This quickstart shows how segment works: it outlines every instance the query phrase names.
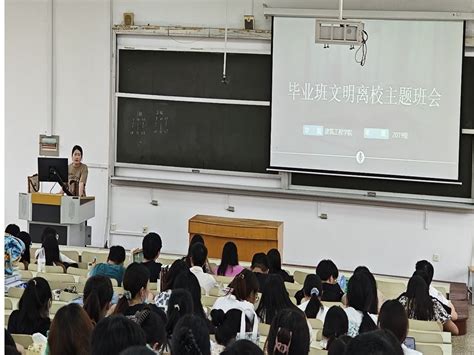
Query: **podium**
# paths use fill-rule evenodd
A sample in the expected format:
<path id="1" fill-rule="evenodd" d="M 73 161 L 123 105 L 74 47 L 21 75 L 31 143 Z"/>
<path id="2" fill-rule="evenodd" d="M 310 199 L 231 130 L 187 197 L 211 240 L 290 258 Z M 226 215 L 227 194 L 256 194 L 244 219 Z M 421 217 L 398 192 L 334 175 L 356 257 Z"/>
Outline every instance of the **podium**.
<path id="1" fill-rule="evenodd" d="M 86 221 L 95 216 L 95 197 L 86 197 L 68 196 L 60 194 L 36 193 L 19 193 L 19 218 L 28 221 L 28 230 L 32 239 L 32 242 L 41 243 L 41 236 L 45 227 L 51 227 L 55 229 L 59 235 L 58 242 L 60 245 L 83 246 L 90 244 L 90 227 L 87 227 Z"/>
<path id="2" fill-rule="evenodd" d="M 222 255 L 222 249 L 226 242 L 231 241 L 236 244 L 238 251 L 239 261 L 251 261 L 254 254 L 258 252 L 267 252 L 273 248 L 277 248 L 282 256 L 283 254 L 283 222 L 275 221 L 233 218 L 200 215 L 196 215 L 189 220 L 188 230 L 190 240 L 196 234 L 202 235 L 208 250 L 208 257 L 220 259 Z"/>

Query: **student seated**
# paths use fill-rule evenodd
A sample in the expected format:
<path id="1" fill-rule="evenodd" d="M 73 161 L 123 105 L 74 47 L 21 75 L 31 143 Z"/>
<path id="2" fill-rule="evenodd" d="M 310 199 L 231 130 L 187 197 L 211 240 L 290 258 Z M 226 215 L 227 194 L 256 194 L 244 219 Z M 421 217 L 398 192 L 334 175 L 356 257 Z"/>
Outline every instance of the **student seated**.
<path id="1" fill-rule="evenodd" d="M 29 264 L 31 263 L 31 259 L 30 250 L 32 242 L 31 237 L 29 233 L 24 231 L 22 231 L 18 233 L 17 238 L 21 240 L 24 244 L 25 245 L 25 249 L 19 261 L 20 262 L 24 264 L 25 270 L 28 270 Z"/>
<path id="2" fill-rule="evenodd" d="M 426 260 L 421 260 L 416 263 L 416 269 L 415 273 L 418 272 L 423 272 L 425 273 L 418 276 L 422 276 L 429 288 L 429 292 L 430 296 L 436 299 L 441 302 L 448 313 L 450 314 L 453 321 L 457 321 L 458 315 L 453 304 L 439 291 L 431 285 L 434 274 L 434 269 L 432 264 Z"/>
<path id="3" fill-rule="evenodd" d="M 205 321 L 200 317 L 188 314 L 181 318 L 175 327 L 171 341 L 171 355 L 210 355 L 211 351 L 209 331 Z"/>
<path id="4" fill-rule="evenodd" d="M 42 242 L 42 246 L 37 250 L 35 254 L 35 258 L 38 259 L 41 253 L 45 253 L 44 254 L 46 261 L 46 265 L 51 266 L 62 266 L 65 272 L 69 266 L 76 267 L 77 269 L 78 265 L 77 262 L 69 258 L 65 255 L 61 253 L 59 249 L 58 238 L 56 230 L 50 227 L 46 227 L 44 230 L 41 238 Z"/>
<path id="5" fill-rule="evenodd" d="M 125 269 L 123 265 L 126 257 L 125 249 L 121 246 L 112 246 L 109 251 L 108 257 L 106 263 L 100 263 L 94 266 L 92 270 L 90 271 L 89 276 L 102 275 L 116 280 L 119 286 L 121 286 Z"/>
<path id="6" fill-rule="evenodd" d="M 250 355 L 264 355 L 263 351 L 257 345 L 250 341 L 245 339 L 243 339 L 235 342 L 228 346 L 221 354 L 222 355 L 243 355 L 241 354 Z"/>
<path id="7" fill-rule="evenodd" d="M 410 278 L 407 288 L 407 291 L 398 297 L 398 301 L 403 305 L 407 313 L 409 319 L 432 321 L 442 322 L 444 331 L 451 332 L 451 334 L 456 335 L 459 333 L 458 329 L 441 303 L 437 299 L 433 298 L 429 295 L 428 287 L 422 276 L 415 275 Z"/>
<path id="8" fill-rule="evenodd" d="M 152 232 L 147 234 L 144 238 L 142 242 L 143 258 L 144 258 L 142 264 L 148 268 L 150 275 L 149 281 L 153 283 L 157 282 L 160 276 L 162 264 L 157 262 L 156 261 L 159 257 L 162 246 L 162 242 L 161 237 L 156 233 Z"/>
<path id="9" fill-rule="evenodd" d="M 173 262 L 172 264 L 168 269 L 167 267 L 162 270 L 167 272 L 163 274 L 161 282 L 161 292 L 155 297 L 154 301 L 157 307 L 161 309 L 166 313 L 167 311 L 169 298 L 175 282 L 176 278 L 183 272 L 190 272 L 189 269 L 184 260 L 178 259 Z M 199 287 L 199 293 L 200 291 L 200 285 Z"/>
<path id="10" fill-rule="evenodd" d="M 321 280 L 318 275 L 311 274 L 306 276 L 303 288 L 304 298 L 302 302 L 298 307 L 300 309 L 305 313 L 307 318 L 318 319 L 324 322 L 327 311 L 327 309 L 321 302 L 322 289 L 322 285 Z"/>
<path id="11" fill-rule="evenodd" d="M 267 279 L 269 271 L 269 263 L 267 255 L 264 253 L 257 253 L 253 255 L 251 266 L 251 270 L 255 275 L 257 279 L 259 287 L 258 289 L 259 291 L 263 290 L 263 287 Z"/>
<path id="12" fill-rule="evenodd" d="M 298 309 L 298 307 L 290 300 L 288 292 L 281 277 L 275 274 L 270 274 L 263 289 L 262 296 L 256 312 L 262 322 L 267 324 L 271 324 L 275 316 L 283 309 Z"/>
<path id="13" fill-rule="evenodd" d="M 350 341 L 346 349 L 346 354 L 355 355 L 403 355 L 403 351 L 395 336 L 390 331 L 382 330 L 375 330 L 359 335 Z"/>
<path id="14" fill-rule="evenodd" d="M 348 332 L 349 336 L 354 337 L 361 333 L 377 329 L 376 322 L 377 324 L 377 316 L 369 313 L 369 308 L 372 303 L 373 291 L 371 283 L 367 275 L 363 273 L 355 273 L 350 279 L 348 284 L 347 301 L 348 307 L 344 310 L 347 315 L 349 323 Z"/>
<path id="15" fill-rule="evenodd" d="M 91 355 L 116 355 L 128 348 L 134 346 L 146 346 L 146 334 L 138 324 L 131 320 L 121 315 L 115 315 L 103 319 L 97 324 L 92 333 L 91 344 Z"/>
<path id="16" fill-rule="evenodd" d="M 212 323 L 215 327 L 215 337 L 217 344 L 213 344 L 211 345 L 213 352 L 221 353 L 225 348 L 225 347 L 234 342 L 237 335 L 240 331 L 242 316 L 242 311 L 238 309 L 231 309 L 225 313 L 219 309 L 212 310 L 210 315 L 211 317 Z M 252 330 L 251 322 L 246 322 L 246 327 L 245 325 L 246 332 Z"/>
<path id="17" fill-rule="evenodd" d="M 404 355 L 421 355 L 422 353 L 418 351 L 411 349 L 407 348 L 404 344 L 405 339 L 408 333 L 408 327 L 409 323 L 407 315 L 404 308 L 401 303 L 396 300 L 387 300 L 383 305 L 381 309 L 379 314 L 378 321 L 379 328 L 388 330 L 392 332 L 399 341 L 401 345 Z"/>
<path id="18" fill-rule="evenodd" d="M 153 296 L 149 290 L 148 287 L 150 276 L 148 269 L 142 263 L 133 263 L 128 266 L 125 272 L 123 283 L 124 293 L 115 307 L 114 314 L 122 314 L 126 316 L 133 316 L 144 308 L 149 306 L 154 311 L 161 314 L 164 312 L 158 309 L 154 304 L 147 304 L 148 301 L 152 301 Z"/>
<path id="19" fill-rule="evenodd" d="M 377 284 L 375 278 L 368 268 L 364 266 L 359 266 L 354 270 L 353 274 L 360 273 L 364 273 L 368 278 L 370 282 L 371 294 L 372 292 L 371 302 L 368 308 L 369 309 L 369 313 L 373 314 L 377 314 L 385 300 L 383 295 L 377 288 Z M 347 305 L 347 295 L 344 295 L 341 302 L 345 305 Z"/>
<path id="20" fill-rule="evenodd" d="M 130 319 L 137 323 L 142 329 L 145 333 L 146 337 L 146 342 L 149 348 L 153 349 L 154 353 L 160 354 L 166 349 L 167 343 L 167 337 L 165 327 L 166 319 L 161 316 L 157 313 L 153 311 L 150 307 L 145 307 L 141 311 L 137 313 Z"/>
<path id="21" fill-rule="evenodd" d="M 4 265 L 5 267 L 4 272 L 6 276 L 12 275 L 14 271 L 13 264 L 20 259 L 25 250 L 25 246 L 23 242 L 18 238 L 10 233 L 16 233 L 17 229 L 11 226 L 14 226 L 18 228 L 18 234 L 20 229 L 15 225 L 9 225 L 5 231 L 4 240 Z"/>
<path id="22" fill-rule="evenodd" d="M 46 336 L 51 324 L 49 316 L 49 311 L 52 301 L 52 296 L 51 289 L 47 281 L 43 278 L 39 277 L 35 277 L 27 282 L 26 288 L 20 299 L 18 310 L 14 310 L 9 317 L 8 326 L 8 331 L 12 334 L 27 334 L 31 335 L 35 333 L 41 333 Z"/>
<path id="23" fill-rule="evenodd" d="M 94 325 L 106 316 L 111 306 L 113 294 L 113 287 L 111 281 L 108 277 L 100 275 L 92 276 L 87 279 L 84 289 L 83 303 L 83 307 Z"/>
<path id="24" fill-rule="evenodd" d="M 205 243 L 203 237 L 199 234 L 194 234 L 189 243 L 187 255 L 183 258 L 183 262 L 184 260 L 188 266 L 188 268 L 192 268 L 191 257 L 191 249 L 194 244 L 200 243 L 204 245 L 205 245 Z M 214 274 L 216 270 L 212 270 L 209 263 L 208 259 L 206 259 L 206 261 L 204 265 L 203 264 L 203 269 L 205 273 Z"/>
<path id="25" fill-rule="evenodd" d="M 187 290 L 183 289 L 176 289 L 171 292 L 168 307 L 167 316 L 166 331 L 168 339 L 170 340 L 176 325 L 181 318 L 188 314 L 194 314 L 194 309 L 193 302 L 191 294 Z"/>
<path id="26" fill-rule="evenodd" d="M 196 243 L 191 248 L 191 262 L 192 266 L 190 270 L 197 278 L 201 287 L 208 293 L 211 289 L 217 285 L 216 281 L 213 276 L 203 271 L 203 267 L 206 262 L 208 253 L 207 249 L 204 244 Z"/>
<path id="27" fill-rule="evenodd" d="M 267 256 L 269 264 L 269 274 L 276 274 L 280 275 L 284 282 L 289 282 L 293 283 L 294 281 L 293 277 L 286 271 L 282 269 L 281 264 L 281 257 L 280 252 L 276 249 L 272 249 L 268 251 Z"/>
<path id="28" fill-rule="evenodd" d="M 321 260 L 316 269 L 316 273 L 320 278 L 323 284 L 323 292 L 321 297 L 322 301 L 337 302 L 341 302 L 341 299 L 344 293 L 337 282 L 337 279 L 339 275 L 337 267 L 332 260 Z"/>
<path id="29" fill-rule="evenodd" d="M 210 322 L 207 318 L 201 300 L 201 289 L 198 281 L 195 275 L 188 270 L 179 274 L 175 281 L 173 290 L 180 289 L 186 290 L 190 293 L 193 303 L 194 315 L 198 316 L 206 320 L 206 324 L 210 327 Z M 169 304 L 168 309 L 169 311 Z"/>
<path id="30" fill-rule="evenodd" d="M 273 320 L 269 332 L 264 348 L 266 349 L 266 354 L 271 355 L 278 355 L 282 354 L 291 355 L 299 355 L 308 354 L 310 349 L 310 335 L 306 319 L 304 315 L 298 308 L 294 309 L 285 309 L 280 311 Z"/>
<path id="31" fill-rule="evenodd" d="M 77 304 L 71 303 L 60 308 L 56 314 L 51 325 L 47 342 L 50 355 L 90 355 L 90 344 L 92 332 L 94 327 L 92 322 L 85 311 Z"/>
<path id="32" fill-rule="evenodd" d="M 323 338 L 321 342 L 322 346 L 328 351 L 331 347 L 332 343 L 340 337 L 347 335 L 348 329 L 348 323 L 349 323 L 347 315 L 343 308 L 336 306 L 332 306 L 328 311 L 325 318 L 322 334 Z"/>
<path id="33" fill-rule="evenodd" d="M 244 310 L 246 317 L 253 323 L 255 315 L 254 302 L 255 304 L 258 291 L 258 283 L 254 273 L 253 274 L 250 270 L 244 269 L 241 273 L 234 277 L 233 281 L 229 285 L 229 291 L 227 295 L 218 298 L 211 309 L 220 309 L 224 311 L 224 313 L 234 308 Z"/>
<path id="34" fill-rule="evenodd" d="M 244 268 L 239 265 L 237 249 L 235 243 L 231 242 L 227 242 L 223 248 L 221 262 L 217 270 L 217 275 L 233 277 L 240 273 Z"/>

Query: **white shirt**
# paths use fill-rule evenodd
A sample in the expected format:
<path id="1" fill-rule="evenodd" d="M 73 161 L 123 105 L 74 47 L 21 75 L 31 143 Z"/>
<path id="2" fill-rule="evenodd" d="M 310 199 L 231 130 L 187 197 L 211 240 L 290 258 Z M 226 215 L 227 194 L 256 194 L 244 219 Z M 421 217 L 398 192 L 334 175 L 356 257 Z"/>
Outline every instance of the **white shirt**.
<path id="1" fill-rule="evenodd" d="M 422 355 L 424 354 L 420 352 L 412 349 L 410 349 L 407 347 L 402 343 L 402 345 L 401 346 L 404 353 L 404 355 Z"/>
<path id="2" fill-rule="evenodd" d="M 213 276 L 204 272 L 201 266 L 194 266 L 190 268 L 190 271 L 195 275 L 199 282 L 200 286 L 201 287 L 207 292 L 205 293 L 209 293 L 210 289 L 216 286 L 218 284 L 217 283 Z"/>
<path id="3" fill-rule="evenodd" d="M 348 331 L 347 335 L 354 337 L 358 335 L 359 333 L 359 329 L 362 322 L 363 317 L 363 313 L 362 312 L 357 310 L 352 307 L 349 307 L 344 309 L 347 315 L 349 323 Z M 375 324 L 377 324 L 377 319 L 378 319 L 377 315 L 369 314 L 370 318 L 371 317 Z"/>
<path id="4" fill-rule="evenodd" d="M 241 301 L 237 300 L 235 296 L 231 294 L 218 298 L 213 305 L 212 309 L 221 309 L 225 313 L 231 309 L 238 309 L 244 311 L 248 319 L 249 319 L 252 323 L 255 315 L 255 309 L 253 304 L 245 300 Z"/>
<path id="5" fill-rule="evenodd" d="M 450 303 L 449 302 L 443 294 L 434 287 L 430 285 L 429 290 L 429 295 L 434 298 L 435 298 L 444 305 L 450 307 Z"/>
<path id="6" fill-rule="evenodd" d="M 65 255 L 61 253 L 60 254 L 59 256 L 62 263 L 63 262 L 70 264 L 76 263 L 78 262 L 69 258 Z M 36 250 L 35 255 L 35 259 L 37 259 L 39 254 L 41 250 L 45 250 L 42 248 L 40 248 Z"/>
<path id="7" fill-rule="evenodd" d="M 319 311 L 316 317 L 316 319 L 322 320 L 323 324 L 328 310 L 328 307 L 324 307 L 324 305 Z M 309 302 L 309 300 L 303 302 L 297 307 L 304 312 L 305 312 L 306 309 Z"/>

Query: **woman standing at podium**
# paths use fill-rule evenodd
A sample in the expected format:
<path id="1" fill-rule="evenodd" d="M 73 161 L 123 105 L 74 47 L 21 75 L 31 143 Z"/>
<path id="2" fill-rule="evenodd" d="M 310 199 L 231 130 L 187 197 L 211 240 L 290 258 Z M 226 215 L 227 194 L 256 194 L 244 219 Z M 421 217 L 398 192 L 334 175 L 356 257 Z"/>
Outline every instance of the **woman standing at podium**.
<path id="1" fill-rule="evenodd" d="M 68 167 L 68 183 L 70 191 L 73 195 L 82 197 L 86 196 L 86 190 L 85 190 L 88 174 L 88 169 L 87 165 L 82 163 L 83 151 L 82 147 L 78 145 L 75 145 L 72 150 L 72 163 Z"/>

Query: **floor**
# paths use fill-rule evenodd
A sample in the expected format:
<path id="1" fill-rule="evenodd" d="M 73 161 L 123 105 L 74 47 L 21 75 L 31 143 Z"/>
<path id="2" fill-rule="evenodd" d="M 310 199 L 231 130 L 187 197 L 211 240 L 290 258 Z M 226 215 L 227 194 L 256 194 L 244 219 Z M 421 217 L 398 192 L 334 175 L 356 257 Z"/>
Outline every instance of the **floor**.
<path id="1" fill-rule="evenodd" d="M 469 305 L 468 310 L 470 316 L 467 321 L 467 334 L 463 336 L 452 337 L 453 349 L 453 354 L 458 355 L 463 355 L 474 354 L 474 319 L 471 317 L 474 316 L 474 306 Z"/>

